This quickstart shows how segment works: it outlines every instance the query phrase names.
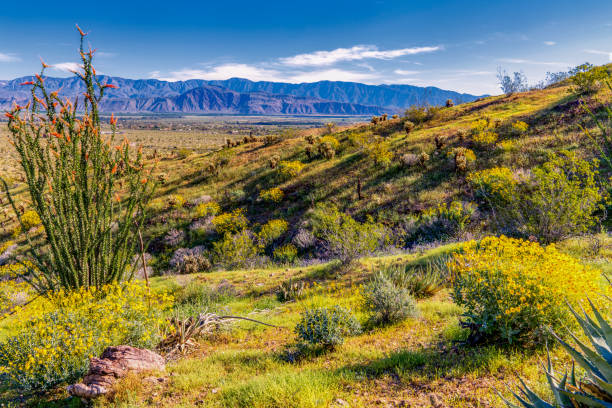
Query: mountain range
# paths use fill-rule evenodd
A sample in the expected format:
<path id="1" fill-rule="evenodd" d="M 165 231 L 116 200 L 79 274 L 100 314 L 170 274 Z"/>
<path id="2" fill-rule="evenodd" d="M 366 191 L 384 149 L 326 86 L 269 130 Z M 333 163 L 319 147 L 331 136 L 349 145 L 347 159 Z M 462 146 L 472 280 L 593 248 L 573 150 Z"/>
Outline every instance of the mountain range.
<path id="1" fill-rule="evenodd" d="M 240 114 L 333 115 L 375 115 L 385 113 L 398 113 L 413 105 L 442 105 L 450 98 L 456 103 L 473 101 L 480 96 L 454 92 L 434 87 L 421 87 L 409 85 L 368 85 L 354 82 L 328 81 L 296 84 L 264 81 L 256 82 L 239 78 L 224 80 L 191 80 L 171 82 L 152 79 L 128 79 L 116 77 L 100 76 L 100 82 L 116 85 L 117 89 L 108 89 L 101 105 L 101 111 L 120 113 L 153 113 Z M 7 110 L 15 103 L 22 104 L 30 98 L 29 87 L 19 85 L 34 78 L 23 77 L 7 81 L 0 81 L 0 109 Z M 82 95 L 85 90 L 80 80 L 76 77 L 64 78 L 46 77 L 45 83 L 49 91 L 60 90 L 61 95 L 72 99 Z"/>

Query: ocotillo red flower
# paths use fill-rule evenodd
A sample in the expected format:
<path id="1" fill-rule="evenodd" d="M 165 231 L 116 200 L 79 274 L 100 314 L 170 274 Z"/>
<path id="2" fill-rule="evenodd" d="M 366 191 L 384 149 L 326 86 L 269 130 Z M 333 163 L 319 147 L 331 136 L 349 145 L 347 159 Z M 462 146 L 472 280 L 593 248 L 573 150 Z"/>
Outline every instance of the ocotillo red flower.
<path id="1" fill-rule="evenodd" d="M 36 84 L 32 81 L 26 81 L 19 84 L 22 86 L 27 85 L 32 85 Z"/>
<path id="2" fill-rule="evenodd" d="M 10 119 L 14 119 L 14 116 L 11 114 L 7 112 L 6 111 L 5 116 Z"/>
<path id="3" fill-rule="evenodd" d="M 115 125 L 117 124 L 117 120 L 114 116 L 114 114 L 111 114 L 110 123 L 111 125 Z"/>
<path id="4" fill-rule="evenodd" d="M 115 164 L 112 169 L 111 172 L 111 174 L 115 174 L 117 170 L 117 166 L 118 168 L 117 164 Z"/>
<path id="5" fill-rule="evenodd" d="M 113 84 L 106 84 L 102 86 L 104 87 L 102 88 L 109 88 L 116 89 L 119 87 Z"/>
<path id="6" fill-rule="evenodd" d="M 87 34 L 88 33 L 84 33 L 80 27 L 79 27 L 77 23 L 76 27 L 79 32 L 81 36 L 86 36 Z"/>

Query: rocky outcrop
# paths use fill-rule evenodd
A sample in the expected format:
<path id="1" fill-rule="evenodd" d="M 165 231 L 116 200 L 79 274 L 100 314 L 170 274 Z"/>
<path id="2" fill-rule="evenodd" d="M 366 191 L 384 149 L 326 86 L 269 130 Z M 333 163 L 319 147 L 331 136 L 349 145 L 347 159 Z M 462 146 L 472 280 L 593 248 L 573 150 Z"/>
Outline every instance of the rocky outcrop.
<path id="1" fill-rule="evenodd" d="M 118 379 L 123 377 L 130 371 L 136 372 L 149 371 L 160 371 L 165 369 L 165 363 L 163 358 L 159 354 L 147 349 L 140 349 L 125 345 L 120 345 L 106 348 L 100 358 L 91 358 L 89 372 L 84 378 L 82 383 L 79 383 L 68 386 L 67 390 L 70 395 L 88 399 L 94 398 L 107 393 L 111 391 L 114 384 Z"/>

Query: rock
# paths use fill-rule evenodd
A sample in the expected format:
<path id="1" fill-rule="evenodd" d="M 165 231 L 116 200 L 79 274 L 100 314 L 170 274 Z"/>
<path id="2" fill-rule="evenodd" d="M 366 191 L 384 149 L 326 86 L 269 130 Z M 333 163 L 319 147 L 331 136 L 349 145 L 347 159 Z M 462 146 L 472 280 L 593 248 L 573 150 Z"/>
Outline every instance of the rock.
<path id="1" fill-rule="evenodd" d="M 212 201 L 212 197 L 209 195 L 203 195 L 201 196 L 196 198 L 191 201 L 191 203 L 195 206 L 199 205 L 200 204 L 208 203 L 208 202 Z"/>
<path id="2" fill-rule="evenodd" d="M 0 266 L 2 266 L 8 263 L 18 245 L 14 244 L 6 248 L 2 254 L 0 254 Z"/>
<path id="3" fill-rule="evenodd" d="M 67 387 L 67 391 L 71 395 L 83 398 L 90 399 L 108 393 L 112 388 L 117 379 L 124 377 L 129 371 L 140 372 L 142 371 L 165 370 L 165 364 L 164 359 L 158 354 L 150 350 L 144 349 L 140 349 L 125 345 L 106 348 L 100 358 L 91 358 L 89 371 L 81 383 L 74 384 Z"/>

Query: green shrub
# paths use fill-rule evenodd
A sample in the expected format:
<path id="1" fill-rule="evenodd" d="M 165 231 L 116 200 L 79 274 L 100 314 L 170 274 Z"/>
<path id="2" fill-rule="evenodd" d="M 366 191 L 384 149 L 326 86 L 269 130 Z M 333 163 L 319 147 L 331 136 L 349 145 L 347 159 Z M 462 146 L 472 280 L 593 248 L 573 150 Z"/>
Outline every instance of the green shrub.
<path id="1" fill-rule="evenodd" d="M 277 174 L 281 180 L 289 180 L 298 176 L 302 171 L 304 167 L 304 164 L 298 161 L 280 161 L 278 165 Z"/>
<path id="2" fill-rule="evenodd" d="M 507 206 L 512 204 L 515 198 L 518 182 L 511 170 L 505 167 L 496 167 L 472 173 L 466 179 L 474 192 L 476 198 L 482 201 L 492 208 L 498 208 Z"/>
<path id="3" fill-rule="evenodd" d="M 217 215 L 220 211 L 220 207 L 218 203 L 211 201 L 212 202 L 202 203 L 197 205 L 195 210 L 197 217 L 202 218 L 213 216 Z"/>
<path id="4" fill-rule="evenodd" d="M 339 147 L 339 143 L 337 139 L 332 136 L 327 135 L 319 139 L 317 150 L 318 150 L 319 154 L 327 159 L 331 159 L 335 156 L 336 152 Z"/>
<path id="5" fill-rule="evenodd" d="M 21 218 L 21 221 L 25 230 L 29 230 L 34 227 L 41 225 L 41 220 L 36 211 L 32 210 L 27 210 L 29 211 L 25 211 Z"/>
<path id="6" fill-rule="evenodd" d="M 233 234 L 238 232 L 244 229 L 248 226 L 248 220 L 244 214 L 244 209 L 236 209 L 230 213 L 222 213 L 216 216 L 212 219 L 212 223 L 214 226 L 217 233 L 221 235 L 229 234 Z"/>
<path id="7" fill-rule="evenodd" d="M 286 244 L 277 248 L 273 252 L 273 256 L 278 262 L 290 264 L 294 262 L 297 258 L 298 252 L 296 247 L 292 244 Z"/>
<path id="8" fill-rule="evenodd" d="M 279 219 L 273 219 L 264 224 L 257 235 L 257 239 L 261 247 L 265 247 L 271 244 L 276 240 L 282 236 L 288 229 L 288 224 L 285 220 Z"/>
<path id="9" fill-rule="evenodd" d="M 364 304 L 365 308 L 373 314 L 372 319 L 378 323 L 384 324 L 397 322 L 411 316 L 415 316 L 417 312 L 415 300 L 407 289 L 396 286 L 395 283 L 385 274 L 379 271 L 363 290 Z"/>
<path id="10" fill-rule="evenodd" d="M 332 349 L 343 343 L 345 337 L 361 333 L 361 326 L 349 311 L 338 306 L 330 308 L 307 309 L 302 313 L 300 322 L 296 325 L 295 330 L 297 337 L 301 342 L 315 346 L 319 346 L 325 349 Z"/>
<path id="11" fill-rule="evenodd" d="M 275 187 L 267 190 L 262 190 L 259 195 L 259 196 L 263 201 L 271 203 L 278 203 L 282 201 L 284 197 L 284 193 L 283 192 L 280 188 Z"/>
<path id="12" fill-rule="evenodd" d="M 424 265 L 415 265 L 393 266 L 385 270 L 386 275 L 399 287 L 407 289 L 415 298 L 426 298 L 434 295 L 444 288 L 449 279 L 448 272 L 446 265 L 448 258 L 443 256 L 442 258 L 428 262 Z"/>
<path id="13" fill-rule="evenodd" d="M 314 236 L 324 241 L 326 248 L 333 257 L 340 260 L 345 266 L 359 257 L 370 254 L 384 245 L 388 237 L 387 232 L 384 226 L 376 223 L 369 217 L 363 224 L 355 220 L 351 216 L 341 212 L 334 205 L 329 205 L 319 204 L 315 209 L 311 215 L 311 224 Z"/>
<path id="14" fill-rule="evenodd" d="M 608 71 L 606 66 L 594 66 L 588 63 L 580 65 L 570 71 L 570 81 L 572 85 L 571 92 L 578 94 L 590 94 L 596 92 L 604 83 L 609 77 Z"/>
<path id="15" fill-rule="evenodd" d="M 365 149 L 367 156 L 377 165 L 386 168 L 390 165 L 393 155 L 390 149 L 390 143 L 387 141 L 377 136 L 373 141 L 366 145 Z"/>
<path id="16" fill-rule="evenodd" d="M 214 261 L 225 268 L 231 268 L 250 267 L 255 258 L 259 255 L 260 249 L 255 243 L 252 234 L 249 230 L 244 229 L 234 234 L 226 233 L 222 239 L 213 244 Z"/>
<path id="17" fill-rule="evenodd" d="M 402 122 L 398 119 L 394 119 L 390 120 L 380 121 L 378 124 L 374 125 L 372 130 L 374 134 L 379 136 L 386 137 L 394 133 L 402 130 Z M 405 131 L 405 126 L 404 129 Z"/>

